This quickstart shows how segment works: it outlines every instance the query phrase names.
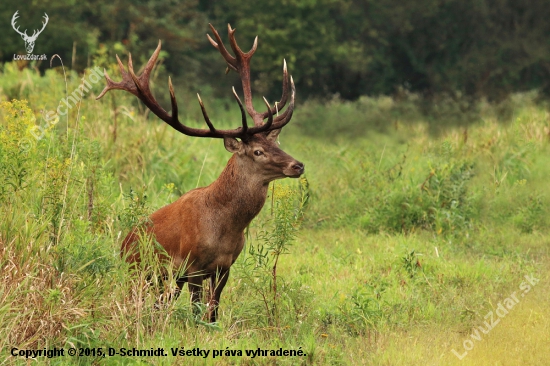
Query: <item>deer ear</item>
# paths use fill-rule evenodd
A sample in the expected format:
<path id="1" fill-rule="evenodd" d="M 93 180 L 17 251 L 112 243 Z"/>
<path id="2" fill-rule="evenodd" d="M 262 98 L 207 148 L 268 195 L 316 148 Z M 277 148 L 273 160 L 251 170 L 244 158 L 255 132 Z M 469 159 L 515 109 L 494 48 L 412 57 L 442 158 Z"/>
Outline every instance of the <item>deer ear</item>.
<path id="1" fill-rule="evenodd" d="M 276 142 L 280 132 L 281 132 L 281 129 L 276 129 L 269 132 L 266 137 L 268 141 L 275 142 Z"/>
<path id="2" fill-rule="evenodd" d="M 224 145 L 227 151 L 233 153 L 237 153 L 243 151 L 243 143 L 235 138 L 231 137 L 224 137 Z"/>

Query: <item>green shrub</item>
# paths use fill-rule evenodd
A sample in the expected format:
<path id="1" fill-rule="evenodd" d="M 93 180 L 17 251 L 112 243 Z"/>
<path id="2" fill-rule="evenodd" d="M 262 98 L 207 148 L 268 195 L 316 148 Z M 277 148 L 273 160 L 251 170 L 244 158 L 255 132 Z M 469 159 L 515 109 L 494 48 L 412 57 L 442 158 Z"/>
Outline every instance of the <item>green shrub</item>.
<path id="1" fill-rule="evenodd" d="M 467 185 L 473 175 L 473 164 L 464 162 L 457 164 L 446 164 L 441 167 L 434 167 L 430 169 L 424 181 L 413 184 L 402 179 L 394 180 L 390 171 L 387 178 L 394 183 L 389 190 L 367 205 L 367 211 L 360 220 L 362 227 L 368 231 L 374 233 L 381 231 L 410 233 L 420 229 L 429 230 L 439 233 L 455 233 L 469 228 L 476 215 L 476 209 L 472 194 L 468 192 Z"/>
<path id="2" fill-rule="evenodd" d="M 532 233 L 534 230 L 543 228 L 546 222 L 548 211 L 547 207 L 545 207 L 544 200 L 539 194 L 535 196 L 530 196 L 527 202 L 523 206 L 519 208 L 517 214 L 513 218 L 514 224 L 524 233 Z"/>

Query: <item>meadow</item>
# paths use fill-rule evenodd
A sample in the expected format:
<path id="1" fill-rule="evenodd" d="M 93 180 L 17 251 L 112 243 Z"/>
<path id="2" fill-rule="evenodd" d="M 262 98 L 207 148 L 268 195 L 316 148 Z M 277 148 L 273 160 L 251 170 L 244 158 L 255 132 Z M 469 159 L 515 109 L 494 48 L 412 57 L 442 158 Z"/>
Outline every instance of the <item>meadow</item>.
<path id="1" fill-rule="evenodd" d="M 149 114 L 131 96 L 117 91 L 95 101 L 105 82 L 94 83 L 90 71 L 80 76 L 57 67 L 41 75 L 30 68 L 21 70 L 8 62 L 0 73 L 0 364 L 28 364 L 26 357 L 12 356 L 11 351 L 62 348 L 166 349 L 167 357 L 144 357 L 83 355 L 38 359 L 39 364 L 176 364 L 435 365 L 543 365 L 550 359 L 549 179 L 550 129 L 548 107 L 536 93 L 517 94 L 498 104 L 443 100 L 426 104 L 411 94 L 397 100 L 388 97 L 362 98 L 354 102 L 298 100 L 294 118 L 281 134 L 281 147 L 307 166 L 304 179 L 275 181 L 264 209 L 247 230 L 247 242 L 222 295 L 219 324 L 208 324 L 190 303 L 186 291 L 176 300 L 156 307 L 157 299 L 174 293 L 174 281 L 148 282 L 144 271 L 133 272 L 119 256 L 120 243 L 128 231 L 154 211 L 192 189 L 209 184 L 220 174 L 230 156 L 220 140 L 183 136 Z M 206 92 L 202 97 L 215 125 L 231 129 L 239 125 L 239 110 L 233 100 L 212 99 Z M 177 88 L 179 106 L 187 124 L 202 127 L 202 116 L 195 96 Z M 50 113 L 82 83 L 82 77 L 92 85 L 64 116 Z M 251 355 L 258 350 L 301 350 L 301 356 Z M 211 350 L 209 357 L 171 356 L 172 350 Z M 156 95 L 167 106 L 167 82 L 155 80 Z M 153 256 L 142 265 L 149 271 L 161 271 Z M 118 81 L 118 72 L 109 72 Z"/>

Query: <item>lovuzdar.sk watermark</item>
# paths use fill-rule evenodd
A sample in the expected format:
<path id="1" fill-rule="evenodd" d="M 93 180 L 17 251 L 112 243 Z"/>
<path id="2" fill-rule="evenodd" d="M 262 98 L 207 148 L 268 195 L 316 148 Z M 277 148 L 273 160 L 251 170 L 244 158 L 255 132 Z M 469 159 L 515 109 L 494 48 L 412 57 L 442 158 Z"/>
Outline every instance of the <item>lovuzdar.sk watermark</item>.
<path id="1" fill-rule="evenodd" d="M 38 55 L 31 54 L 29 55 L 20 55 L 14 54 L 13 56 L 13 60 L 16 61 L 20 60 L 31 61 L 45 61 L 48 59 L 46 54 Z"/>
<path id="2" fill-rule="evenodd" d="M 13 29 L 22 37 L 27 53 L 26 55 L 18 54 L 14 54 L 13 59 L 15 61 L 19 60 L 32 61 L 38 61 L 47 60 L 47 56 L 44 54 L 40 55 L 36 55 L 32 53 L 34 49 L 36 40 L 45 28 L 48 23 L 49 19 L 48 15 L 44 12 L 42 27 L 40 30 L 34 28 L 33 34 L 28 36 L 26 28 L 22 33 L 19 29 L 21 27 L 16 25 L 16 20 L 19 18 L 18 9 L 14 14 L 11 20 L 11 24 Z"/>
<path id="3" fill-rule="evenodd" d="M 531 275 L 524 275 L 525 281 L 522 282 L 519 287 L 520 292 L 516 291 L 512 292 L 507 298 L 497 304 L 497 308 L 493 311 L 489 311 L 484 317 L 485 321 L 483 324 L 473 328 L 469 337 L 463 341 L 463 353 L 452 349 L 452 352 L 460 361 L 473 349 L 475 345 L 474 341 L 479 342 L 483 340 L 483 334 L 487 334 L 516 306 L 525 295 L 531 291 L 532 287 L 536 285 L 540 280 Z"/>

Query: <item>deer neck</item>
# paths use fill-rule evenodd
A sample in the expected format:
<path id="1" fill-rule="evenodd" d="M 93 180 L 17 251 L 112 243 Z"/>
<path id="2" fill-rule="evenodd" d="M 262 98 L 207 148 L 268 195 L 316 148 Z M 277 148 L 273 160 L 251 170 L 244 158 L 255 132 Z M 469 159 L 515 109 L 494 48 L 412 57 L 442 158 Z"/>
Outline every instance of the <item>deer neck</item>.
<path id="1" fill-rule="evenodd" d="M 227 219 L 223 222 L 230 222 L 232 227 L 241 233 L 249 224 L 252 220 L 261 210 L 266 200 L 269 183 L 266 183 L 261 176 L 250 171 L 249 165 L 235 154 L 230 159 L 225 168 L 216 181 L 206 188 L 211 193 L 207 196 L 217 205 L 224 208 L 219 212 L 227 215 Z"/>

